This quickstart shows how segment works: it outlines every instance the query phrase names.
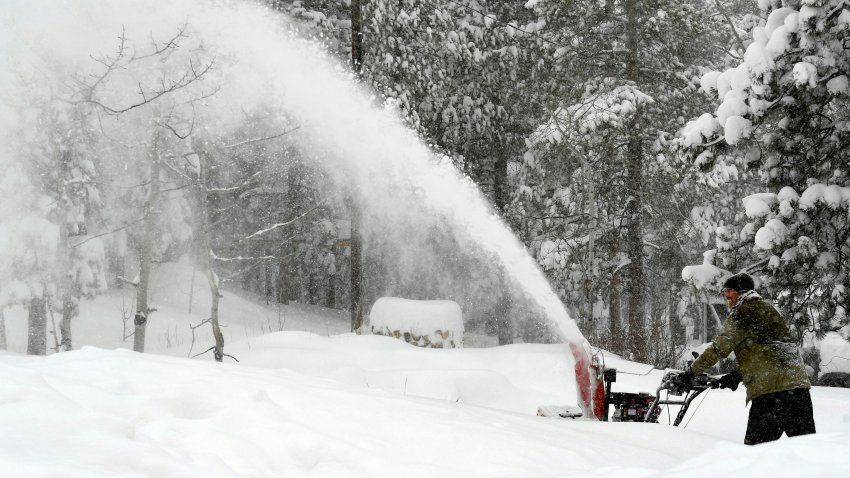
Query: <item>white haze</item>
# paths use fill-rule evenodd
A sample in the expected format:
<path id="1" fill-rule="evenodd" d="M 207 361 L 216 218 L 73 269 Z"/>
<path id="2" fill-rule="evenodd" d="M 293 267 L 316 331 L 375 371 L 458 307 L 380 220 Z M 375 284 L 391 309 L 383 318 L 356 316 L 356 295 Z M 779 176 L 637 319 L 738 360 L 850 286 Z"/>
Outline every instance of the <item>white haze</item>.
<path id="1" fill-rule="evenodd" d="M 340 195 L 354 198 L 366 212 L 367 234 L 391 237 L 397 240 L 426 235 L 430 229 L 450 230 L 462 255 L 481 250 L 479 263 L 495 255 L 513 284 L 540 306 L 567 338 L 582 343 L 583 337 L 533 259 L 472 182 L 435 154 L 407 129 L 393 111 L 380 108 L 376 99 L 359 87 L 345 66 L 327 56 L 317 44 L 293 36 L 281 15 L 247 2 L 171 0 L 119 1 L 78 0 L 61 2 L 5 2 L 2 17 L 2 86 L 3 138 L 23 117 L 10 111 L 21 90 L 31 95 L 36 87 L 46 96 L 60 83 L 103 69 L 93 58 L 114 54 L 122 30 L 133 48 L 148 48 L 152 39 L 159 41 L 169 38 L 185 23 L 188 37 L 177 53 L 183 61 L 215 58 L 215 71 L 191 93 L 197 95 L 221 87 L 195 113 L 206 135 L 219 135 L 239 125 L 244 111 L 262 111 L 276 117 L 281 128 L 299 128 L 288 136 L 286 141 L 317 161 L 338 186 L 353 185 L 353 191 L 341 190 Z M 127 115 L 104 126 L 128 141 L 146 142 L 145 134 L 133 136 L 132 131 L 144 125 L 144 118 Z M 119 78 L 109 85 L 106 97 L 119 106 L 138 101 L 132 80 Z M 15 154 L 4 148 L 2 162 L 16 161 Z M 421 261 L 431 260 L 423 251 Z"/>

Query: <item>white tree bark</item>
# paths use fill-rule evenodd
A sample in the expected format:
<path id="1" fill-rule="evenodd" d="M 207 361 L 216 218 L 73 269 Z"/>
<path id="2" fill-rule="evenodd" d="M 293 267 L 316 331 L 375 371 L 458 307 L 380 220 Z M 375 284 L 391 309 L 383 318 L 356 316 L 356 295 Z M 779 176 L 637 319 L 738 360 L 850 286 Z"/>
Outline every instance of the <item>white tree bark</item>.
<path id="1" fill-rule="evenodd" d="M 149 153 L 150 163 L 150 188 L 144 212 L 144 228 L 141 240 L 139 258 L 140 262 L 136 309 L 134 320 L 135 329 L 134 336 L 134 352 L 144 352 L 146 327 L 151 310 L 148 300 L 148 296 L 152 257 L 153 237 L 156 227 L 156 209 L 158 205 L 160 190 L 160 171 L 159 132 L 155 132 Z"/>

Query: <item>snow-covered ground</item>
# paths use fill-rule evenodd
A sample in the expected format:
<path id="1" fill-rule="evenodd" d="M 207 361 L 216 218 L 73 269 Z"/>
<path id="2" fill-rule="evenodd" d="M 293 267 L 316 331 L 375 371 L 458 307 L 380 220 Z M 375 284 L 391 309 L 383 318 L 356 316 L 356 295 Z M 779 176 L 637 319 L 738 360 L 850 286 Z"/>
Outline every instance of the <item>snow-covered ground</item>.
<path id="1" fill-rule="evenodd" d="M 818 434 L 752 447 L 742 445 L 747 412 L 743 391 L 711 391 L 693 405 L 686 427 L 671 427 L 665 411 L 659 424 L 613 423 L 535 417 L 537 405 L 574 404 L 576 398 L 568 355 L 563 346 L 523 344 L 499 347 L 448 350 L 416 348 L 389 337 L 347 334 L 347 314 L 302 306 L 270 307 L 229 293 L 221 303 L 228 339 L 226 351 L 241 361 L 217 364 L 207 354 L 194 360 L 186 359 L 192 337 L 188 325 L 204 319 L 204 290 L 197 286 L 192 314 L 188 312 L 187 268 L 171 265 L 159 271 L 148 349 L 157 353 L 139 354 L 115 348 L 122 347 L 121 293 L 111 293 L 85 305 L 74 331 L 82 350 L 42 357 L 20 355 L 22 320 L 19 312 L 6 314 L 12 352 L 0 353 L 0 476 L 21 477 L 147 476 L 152 477 L 403 476 L 492 477 L 604 476 L 609 477 L 684 476 L 850 476 L 850 389 L 813 388 Z M 654 392 L 662 373 L 645 365 L 609 358 L 607 364 L 620 370 L 615 390 Z M 210 345 L 206 331 L 193 348 L 197 353 Z"/>

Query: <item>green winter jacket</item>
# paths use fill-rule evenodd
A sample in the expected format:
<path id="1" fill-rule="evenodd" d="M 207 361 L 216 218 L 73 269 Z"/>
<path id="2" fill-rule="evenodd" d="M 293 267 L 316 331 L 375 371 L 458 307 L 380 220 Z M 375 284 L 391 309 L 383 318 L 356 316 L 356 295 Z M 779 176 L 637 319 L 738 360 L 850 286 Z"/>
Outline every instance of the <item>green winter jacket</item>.
<path id="1" fill-rule="evenodd" d="M 735 352 L 737 368 L 747 389 L 747 403 L 760 395 L 799 388 L 811 388 L 801 356 L 780 313 L 753 290 L 743 294 L 730 312 L 720 332 L 713 342 L 693 364 L 691 369 L 698 374 L 704 372 L 719 360 Z"/>

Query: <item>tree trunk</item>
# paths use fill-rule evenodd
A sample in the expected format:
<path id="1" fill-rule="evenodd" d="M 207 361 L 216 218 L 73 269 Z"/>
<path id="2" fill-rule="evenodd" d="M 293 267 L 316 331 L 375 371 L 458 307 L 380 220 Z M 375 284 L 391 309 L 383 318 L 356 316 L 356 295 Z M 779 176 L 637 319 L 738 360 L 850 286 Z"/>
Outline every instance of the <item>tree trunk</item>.
<path id="1" fill-rule="evenodd" d="M 628 314 L 629 344 L 628 349 L 634 353 L 634 360 L 643 361 L 647 360 L 646 339 L 646 333 L 644 321 L 643 282 L 643 269 L 644 263 L 642 229 L 642 153 L 639 138 L 635 138 L 630 143 L 629 147 L 628 170 L 631 195 L 628 209 L 627 251 L 630 261 L 628 268 Z"/>
<path id="2" fill-rule="evenodd" d="M 336 304 L 336 274 L 330 274 L 328 277 L 327 291 L 326 300 L 326 306 L 329 308 L 335 308 Z"/>
<path id="3" fill-rule="evenodd" d="M 70 291 L 65 291 L 62 300 L 62 318 L 60 322 L 59 329 L 61 337 L 60 350 L 67 351 L 72 350 L 72 332 L 71 325 L 72 319 L 78 315 L 79 309 L 78 300 L 74 297 Z"/>
<path id="4" fill-rule="evenodd" d="M 62 306 L 62 317 L 60 321 L 59 330 L 61 340 L 56 350 L 71 351 L 72 349 L 71 321 L 78 314 L 78 309 L 75 294 L 75 278 L 71 275 L 72 265 L 70 238 L 71 234 L 66 223 L 66 219 L 69 215 L 67 210 L 68 196 L 68 190 L 65 181 L 59 181 L 59 201 L 60 207 L 58 208 L 60 231 L 60 237 L 58 255 L 59 259 L 57 279 Z M 62 178 L 67 176 L 66 169 L 69 163 L 69 151 L 55 155 L 55 166 L 57 177 Z M 51 303 L 46 305 L 51 308 Z M 81 231 L 77 230 L 76 235 Z"/>
<path id="5" fill-rule="evenodd" d="M 509 281 L 504 277 L 505 271 L 500 271 L 501 278 L 500 283 L 502 285 L 497 309 L 496 326 L 497 334 L 500 345 L 513 344 L 513 329 L 510 316 L 511 310 L 511 300 L 509 288 Z M 499 150 L 497 159 L 494 165 L 493 185 L 495 206 L 500 215 L 504 216 L 509 199 L 507 168 L 508 163 L 506 154 Z"/>
<path id="6" fill-rule="evenodd" d="M 506 281 L 502 279 L 502 291 L 498 303 L 496 313 L 496 328 L 499 345 L 507 345 L 514 343 L 514 332 L 512 322 L 510 318 L 511 304 L 511 298 L 507 289 Z"/>
<path id="7" fill-rule="evenodd" d="M 58 270 L 59 274 L 58 282 L 61 295 L 62 314 L 59 326 L 59 332 L 61 339 L 56 350 L 68 351 L 72 350 L 72 337 L 71 322 L 78 314 L 78 304 L 75 295 L 74 297 L 75 289 L 74 279 L 71 274 L 71 259 L 70 236 L 66 227 L 63 223 L 60 227 L 60 235 L 59 252 L 60 262 Z M 66 216 L 63 210 L 61 217 Z"/>
<path id="8" fill-rule="evenodd" d="M 192 272 L 190 282 L 188 304 L 188 309 L 187 313 L 191 314 L 193 305 L 194 295 L 194 291 L 196 271 L 196 265 L 194 260 L 192 260 L 191 263 Z"/>
<path id="9" fill-rule="evenodd" d="M 223 362 L 224 350 L 224 340 L 219 321 L 219 301 L 221 297 L 218 278 L 215 272 L 215 262 L 210 235 L 208 203 L 207 199 L 209 158 L 206 152 L 201 149 L 199 145 L 194 145 L 199 158 L 199 179 L 197 187 L 198 206 L 200 214 L 200 242 L 206 255 L 206 274 L 211 294 L 210 321 L 215 342 L 213 351 L 215 360 L 219 362 Z M 270 267 L 265 260 L 262 266 L 266 271 L 265 284 L 267 304 L 270 293 Z"/>
<path id="10" fill-rule="evenodd" d="M 117 246 L 118 250 L 116 252 L 114 257 L 113 270 L 115 275 L 114 279 L 114 283 L 117 288 L 123 288 L 125 281 L 121 279 L 124 278 L 126 273 L 126 253 L 127 243 L 126 245 L 127 238 L 123 230 L 115 233 Z"/>
<path id="11" fill-rule="evenodd" d="M 630 261 L 627 287 L 629 299 L 628 305 L 629 349 L 634 355 L 634 360 L 646 361 L 648 357 L 644 319 L 643 288 L 643 272 L 644 260 L 642 230 L 643 198 L 643 148 L 640 130 L 640 113 L 639 108 L 633 121 L 627 152 L 627 187 L 629 191 L 629 201 L 627 209 L 628 224 L 627 237 L 627 251 Z M 628 58 L 627 69 L 627 79 L 637 84 L 640 79 L 638 57 L 639 49 L 637 25 L 639 13 L 639 2 L 635 0 L 626 0 L 625 5 Z"/>
<path id="12" fill-rule="evenodd" d="M 290 261 L 289 249 L 286 245 L 286 243 L 280 245 L 277 282 L 278 293 L 277 300 L 278 303 L 288 305 L 290 300 L 292 287 L 291 283 L 292 269 L 289 263 Z"/>
<path id="13" fill-rule="evenodd" d="M 47 312 L 46 305 L 46 300 L 43 298 L 31 298 L 29 306 L 28 329 L 28 335 L 27 354 L 32 355 L 46 355 Z"/>
<path id="14" fill-rule="evenodd" d="M 211 303 L 210 321 L 215 342 L 214 351 L 214 357 L 217 362 L 222 362 L 224 354 L 224 341 L 219 320 L 219 301 L 221 297 L 218 285 L 218 279 L 213 270 L 213 260 L 211 250 L 208 255 L 207 276 L 212 298 Z"/>
<path id="15" fill-rule="evenodd" d="M 264 294 L 266 305 L 270 304 L 274 296 L 274 285 L 272 265 L 268 260 L 263 259 L 261 265 L 263 272 Z M 263 257 L 267 257 L 271 255 L 271 249 L 267 246 L 263 246 Z M 207 187 L 205 182 L 201 184 L 203 188 Z M 204 204 L 204 208 L 206 211 L 206 205 Z"/>
<path id="16" fill-rule="evenodd" d="M 4 310 L 0 307 L 0 350 L 7 350 L 6 328 Z"/>
<path id="17" fill-rule="evenodd" d="M 359 230 L 360 214 L 357 206 L 352 204 L 351 231 L 351 236 L 350 240 L 351 254 L 350 288 L 351 300 L 350 308 L 351 316 L 351 332 L 360 333 L 363 325 L 362 308 L 362 244 L 359 235 Z"/>
<path id="18" fill-rule="evenodd" d="M 622 354 L 623 350 L 623 336 L 621 314 L 621 305 L 620 286 L 621 280 L 619 271 L 615 271 L 612 276 L 611 281 L 609 295 L 609 320 L 610 348 L 611 352 L 618 354 Z"/>
<path id="19" fill-rule="evenodd" d="M 355 73 L 359 76 L 362 66 L 363 51 L 362 46 L 362 41 L 363 37 L 362 32 L 362 15 L 361 0 L 351 0 L 351 27 L 352 33 L 351 44 L 352 66 Z"/>
<path id="20" fill-rule="evenodd" d="M 315 305 L 319 304 L 320 293 L 322 282 L 314 271 L 311 270 L 308 274 L 307 281 L 307 302 L 311 305 Z"/>
<path id="21" fill-rule="evenodd" d="M 587 158 L 583 158 L 582 163 L 583 177 L 587 199 L 587 211 L 590 217 L 590 222 L 588 232 L 588 247 L 587 262 L 585 268 L 585 305 L 586 309 L 582 317 L 586 320 L 585 331 L 591 343 L 595 343 L 598 339 L 598 328 L 594 314 L 594 305 L 595 293 L 594 289 L 595 253 L 595 240 L 597 225 L 597 210 L 595 190 L 590 166 Z"/>
<path id="22" fill-rule="evenodd" d="M 135 330 L 134 335 L 134 351 L 144 353 L 146 325 L 151 311 L 148 301 L 148 296 L 152 259 L 153 236 L 155 232 L 156 222 L 156 212 L 160 191 L 160 172 L 159 133 L 156 132 L 151 145 L 150 158 L 150 188 L 144 214 L 144 228 L 140 246 L 139 259 L 140 263 L 139 272 L 139 282 L 137 288 L 137 296 L 136 311 L 134 319 Z"/>
<path id="23" fill-rule="evenodd" d="M 350 239 L 351 249 L 350 285 L 351 301 L 350 309 L 351 317 L 351 331 L 360 334 L 363 325 L 362 308 L 362 239 L 360 235 L 360 225 L 361 215 L 356 202 L 352 200 L 351 229 Z M 362 48 L 362 19 L 361 0 L 351 0 L 351 27 L 352 33 L 351 44 L 352 66 L 355 73 L 359 78 L 361 72 L 363 55 Z"/>

